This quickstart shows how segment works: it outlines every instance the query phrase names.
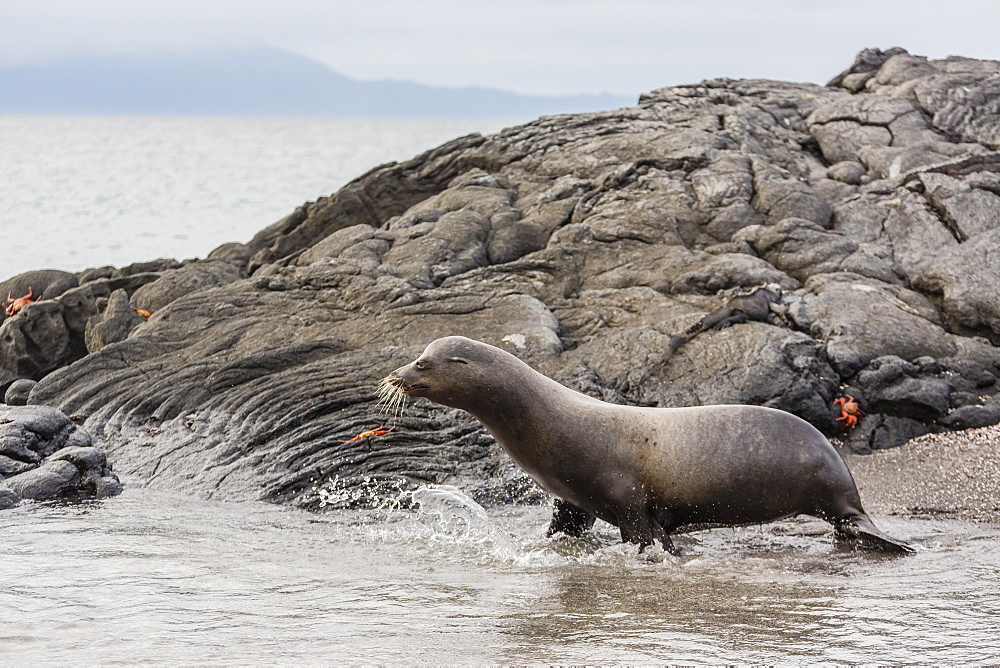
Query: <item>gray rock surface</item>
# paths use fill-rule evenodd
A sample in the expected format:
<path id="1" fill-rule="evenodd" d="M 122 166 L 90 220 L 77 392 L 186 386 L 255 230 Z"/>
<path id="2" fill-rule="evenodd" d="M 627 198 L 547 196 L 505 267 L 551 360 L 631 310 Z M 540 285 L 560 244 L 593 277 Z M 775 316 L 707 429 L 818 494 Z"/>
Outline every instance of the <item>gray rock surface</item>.
<path id="1" fill-rule="evenodd" d="M 202 290 L 227 284 L 245 276 L 238 267 L 223 260 L 207 260 L 193 262 L 178 268 L 165 270 L 159 278 L 138 288 L 132 295 L 131 301 L 136 308 L 154 313 L 179 297 L 198 290 Z"/>
<path id="2" fill-rule="evenodd" d="M 11 405 L 26 405 L 31 390 L 38 382 L 28 379 L 18 379 L 10 384 L 4 395 L 4 403 Z"/>
<path id="3" fill-rule="evenodd" d="M 0 300 L 6 301 L 8 297 L 19 298 L 31 292 L 33 297 L 40 297 L 44 299 L 52 299 L 79 285 L 78 278 L 73 273 L 51 269 L 42 269 L 23 273 L 0 282 Z M 0 323 L 9 316 L 0 308 Z"/>
<path id="4" fill-rule="evenodd" d="M 81 480 L 80 472 L 72 463 L 65 461 L 48 461 L 33 469 L 6 479 L 5 484 L 23 499 L 39 501 L 53 500 L 70 494 L 78 488 Z"/>
<path id="5" fill-rule="evenodd" d="M 109 344 L 124 340 L 135 329 L 146 322 L 146 318 L 131 306 L 127 293 L 124 289 L 118 289 L 113 292 L 108 299 L 102 313 L 93 316 L 87 321 L 84 337 L 85 344 L 88 352 L 95 352 Z"/>
<path id="6" fill-rule="evenodd" d="M 88 353 L 87 334 L 88 323 L 96 316 L 101 320 L 114 320 L 101 328 L 109 331 L 97 337 L 97 342 L 125 337 L 130 329 L 121 317 L 111 318 L 120 311 L 120 298 L 110 313 L 105 313 L 107 303 L 112 292 L 123 291 L 126 306 L 131 295 L 141 288 L 181 269 L 182 265 L 174 260 L 162 259 L 116 268 L 108 266 L 86 270 L 77 274 L 54 270 L 43 270 L 27 272 L 0 283 L 1 288 L 16 296 L 25 295 L 30 287 L 41 299 L 26 306 L 13 316 L 6 316 L 0 309 L 0 392 L 5 392 L 10 384 L 19 379 L 39 380 L 53 370 L 70 364 Z M 190 261 L 196 267 L 182 274 L 180 281 L 171 274 L 157 289 L 146 292 L 162 303 L 164 293 L 181 294 L 206 285 L 217 285 L 224 281 L 220 276 L 239 277 L 243 270 L 229 261 Z M 224 266 L 216 270 L 199 271 L 201 265 Z M 238 249 L 228 249 L 221 253 L 239 253 Z M 133 325 L 137 316 L 132 312 Z"/>
<path id="7" fill-rule="evenodd" d="M 0 482 L 0 510 L 3 510 L 11 508 L 17 505 L 22 500 L 16 492 L 5 486 L 3 482 Z"/>
<path id="8" fill-rule="evenodd" d="M 667 406 L 730 402 L 765 404 L 797 413 L 859 452 L 891 447 L 920 434 L 999 420 L 990 398 L 1000 393 L 1000 222 L 995 204 L 1000 196 L 1000 63 L 954 57 L 934 62 L 896 49 L 870 49 L 826 87 L 761 80 L 720 79 L 651 91 L 635 107 L 600 113 L 547 117 L 488 136 L 465 136 L 407 161 L 377 167 L 330 196 L 302 206 L 246 243 L 217 249 L 210 261 L 181 265 L 161 261 L 86 275 L 98 324 L 124 315 L 121 297 L 102 302 L 118 287 L 156 308 L 149 322 L 103 338 L 90 355 L 73 357 L 75 330 L 56 306 L 32 305 L 0 327 L 0 367 L 19 377 L 41 378 L 29 399 L 81 414 L 123 470 L 155 483 L 217 496 L 262 498 L 312 506 L 363 504 L 421 481 L 465 478 L 482 499 L 522 497 L 536 493 L 511 474 L 487 434 L 464 415 L 417 400 L 397 420 L 376 408 L 376 380 L 442 335 L 462 334 L 506 348 L 560 381 L 611 401 Z M 668 340 L 737 294 L 767 282 L 782 285 L 784 316 L 703 333 L 668 359 Z M 861 424 L 847 433 L 832 401 L 849 393 L 862 405 Z M 29 341 L 31 313 L 51 352 L 43 363 L 4 329 Z M 392 433 L 355 440 L 351 437 L 387 422 L 398 426 Z"/>
<path id="9" fill-rule="evenodd" d="M 90 434 L 74 424 L 63 412 L 50 406 L 0 406 L 0 509 L 12 507 L 24 499 L 39 501 L 59 499 L 102 498 L 119 494 L 122 488 L 103 451 L 93 446 Z"/>

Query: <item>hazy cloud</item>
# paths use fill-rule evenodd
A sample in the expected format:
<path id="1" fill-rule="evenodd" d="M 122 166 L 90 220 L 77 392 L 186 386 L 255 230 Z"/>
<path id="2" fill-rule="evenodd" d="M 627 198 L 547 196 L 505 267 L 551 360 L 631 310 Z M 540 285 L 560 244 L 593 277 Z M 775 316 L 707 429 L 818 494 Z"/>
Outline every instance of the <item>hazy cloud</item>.
<path id="1" fill-rule="evenodd" d="M 480 85 L 531 93 L 617 92 L 633 93 L 668 84 L 691 82 L 714 76 L 762 77 L 823 82 L 848 65 L 861 47 L 902 45 L 914 53 L 936 57 L 957 54 L 1000 60 L 1000 41 L 996 36 L 1000 4 L 989 0 L 943 3 L 938 0 L 879 1 L 721 0 L 714 2 L 681 2 L 642 0 L 371 0 L 363 3 L 338 0 L 4 0 L 0 5 L 0 64 L 21 64 L 81 53 L 124 54 L 146 51 L 271 44 L 319 59 L 340 72 L 362 79 L 407 79 L 438 85 Z"/>

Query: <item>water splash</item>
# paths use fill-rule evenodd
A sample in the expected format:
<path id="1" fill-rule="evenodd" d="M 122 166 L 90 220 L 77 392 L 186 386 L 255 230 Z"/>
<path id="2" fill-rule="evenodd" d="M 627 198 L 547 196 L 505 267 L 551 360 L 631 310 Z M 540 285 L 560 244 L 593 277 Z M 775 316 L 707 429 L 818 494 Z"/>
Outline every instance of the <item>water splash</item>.
<path id="1" fill-rule="evenodd" d="M 521 546 L 516 540 L 497 526 L 490 518 L 484 508 L 456 487 L 449 485 L 425 485 L 410 493 L 411 499 L 423 516 L 433 520 L 436 536 L 455 542 L 486 544 L 491 546 L 494 553 L 511 559 L 521 552 Z"/>
<path id="2" fill-rule="evenodd" d="M 458 488 L 450 485 L 425 485 L 407 494 L 419 514 L 430 523 L 432 541 L 448 543 L 452 547 L 473 547 L 493 561 L 501 561 L 517 567 L 560 567 L 568 564 L 640 567 L 674 562 L 678 559 L 656 546 L 640 550 L 638 545 L 624 544 L 619 541 L 616 529 L 605 536 L 591 535 L 581 539 L 561 536 L 549 537 L 542 535 L 543 524 L 538 527 L 534 535 L 515 536 L 501 528 L 484 508 Z"/>
<path id="3" fill-rule="evenodd" d="M 405 491 L 410 482 L 401 476 L 383 475 L 371 475 L 343 477 L 335 475 L 312 487 L 311 492 L 313 499 L 308 499 L 317 509 L 326 510 L 358 508 L 366 508 L 372 510 L 397 510 L 408 508 L 411 502 L 410 491 Z"/>

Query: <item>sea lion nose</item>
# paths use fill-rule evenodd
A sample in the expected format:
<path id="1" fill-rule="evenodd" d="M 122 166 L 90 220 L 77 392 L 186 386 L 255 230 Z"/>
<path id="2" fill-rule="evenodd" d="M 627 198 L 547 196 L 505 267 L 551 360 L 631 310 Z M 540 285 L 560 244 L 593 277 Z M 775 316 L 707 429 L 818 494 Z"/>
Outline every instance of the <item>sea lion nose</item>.
<path id="1" fill-rule="evenodd" d="M 412 378 L 409 377 L 413 375 L 412 363 L 398 368 L 391 372 L 386 378 L 387 382 L 395 384 L 405 384 L 412 382 Z"/>

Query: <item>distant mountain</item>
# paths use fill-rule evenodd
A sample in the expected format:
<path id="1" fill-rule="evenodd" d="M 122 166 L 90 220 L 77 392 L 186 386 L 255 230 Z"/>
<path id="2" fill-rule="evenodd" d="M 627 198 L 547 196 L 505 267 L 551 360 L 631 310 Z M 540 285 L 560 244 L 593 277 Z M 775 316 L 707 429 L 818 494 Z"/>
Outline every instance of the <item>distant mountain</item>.
<path id="1" fill-rule="evenodd" d="M 531 96 L 478 87 L 459 88 L 437 87 L 402 81 L 360 81 L 344 76 L 315 61 L 282 50 L 264 47 L 246 51 L 123 57 L 76 57 L 41 66 L 0 69 L 0 113 L 277 115 L 290 116 L 477 117 L 531 117 L 539 115 L 608 109 L 635 104 L 634 97 L 607 95 Z"/>

